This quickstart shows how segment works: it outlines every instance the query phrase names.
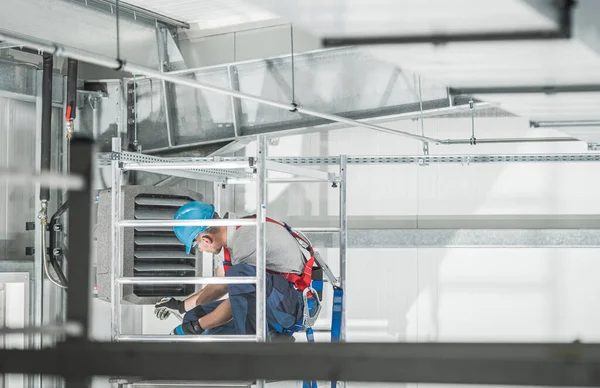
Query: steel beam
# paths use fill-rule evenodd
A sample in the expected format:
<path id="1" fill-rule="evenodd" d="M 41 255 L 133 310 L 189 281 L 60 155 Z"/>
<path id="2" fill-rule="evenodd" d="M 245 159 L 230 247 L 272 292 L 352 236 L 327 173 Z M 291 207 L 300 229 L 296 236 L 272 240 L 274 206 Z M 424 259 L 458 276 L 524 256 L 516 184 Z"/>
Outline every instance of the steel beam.
<path id="1" fill-rule="evenodd" d="M 435 155 L 416 155 L 384 156 L 378 155 L 348 156 L 348 164 L 424 164 L 445 163 L 456 164 L 493 163 L 537 163 L 556 162 L 560 163 L 575 162 L 600 162 L 600 153 L 562 153 L 556 154 L 538 153 L 536 154 L 457 154 Z M 339 156 L 331 156 L 301 157 L 295 156 L 268 157 L 268 160 L 281 163 L 300 165 L 339 165 Z M 232 171 L 214 170 L 225 179 L 229 177 L 244 180 L 253 178 L 252 174 L 237 171 L 236 176 Z M 248 157 L 221 157 L 222 162 L 250 162 Z M 100 156 L 98 163 L 102 166 L 107 166 L 112 155 L 105 154 Z M 186 162 L 195 161 L 204 162 L 200 159 L 190 158 Z M 216 174 L 212 170 L 209 174 Z M 146 157 L 149 155 L 141 155 Z"/>
<path id="2" fill-rule="evenodd" d="M 409 229 L 352 229 L 348 231 L 347 244 L 348 248 L 396 249 L 421 248 L 596 248 L 600 248 L 600 229 L 558 229 L 554 230 L 530 229 L 452 229 L 445 230 Z M 333 233 L 328 234 L 307 232 L 306 234 L 315 248 L 339 248 L 339 237 Z"/>
<path id="3" fill-rule="evenodd" d="M 69 230 L 69 246 L 70 258 L 68 268 L 68 275 L 69 283 L 67 305 L 67 320 L 81 325 L 83 331 L 81 340 L 87 340 L 89 324 L 89 308 L 91 288 L 90 283 L 91 227 L 91 217 L 93 162 L 93 140 L 76 136 L 71 141 L 71 173 L 76 176 L 78 175 L 84 177 L 84 186 L 79 190 L 72 190 L 68 192 L 69 203 L 68 224 L 71 226 Z"/>
<path id="4" fill-rule="evenodd" d="M 510 343 L 238 343 L 90 343 L 86 344 L 60 344 L 56 349 L 30 350 L 0 350 L 0 373 L 34 373 L 53 374 L 75 379 L 93 375 L 112 376 L 136 376 L 147 379 L 190 380 L 199 379 L 214 381 L 244 381 L 257 379 L 278 380 L 303 380 L 377 382 L 523 385 L 544 386 L 600 386 L 600 344 Z M 244 367 L 229 368 L 225 365 L 235 365 Z"/>
<path id="5" fill-rule="evenodd" d="M 506 154 L 486 155 L 480 154 L 464 155 L 437 155 L 397 156 L 348 156 L 348 164 L 432 164 L 442 163 L 459 164 L 465 165 L 479 163 L 534 163 L 557 162 L 600 162 L 600 154 L 592 153 L 576 153 L 574 154 Z M 339 164 L 339 157 L 335 156 L 325 156 L 323 157 L 272 157 L 268 159 L 277 162 L 304 165 L 335 165 Z"/>

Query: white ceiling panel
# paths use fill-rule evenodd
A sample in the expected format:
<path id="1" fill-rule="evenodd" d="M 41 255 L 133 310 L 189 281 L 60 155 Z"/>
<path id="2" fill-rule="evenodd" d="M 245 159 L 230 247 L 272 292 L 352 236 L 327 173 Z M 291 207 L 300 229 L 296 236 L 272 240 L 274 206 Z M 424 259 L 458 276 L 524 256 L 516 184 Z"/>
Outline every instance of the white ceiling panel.
<path id="1" fill-rule="evenodd" d="M 201 29 L 212 29 L 226 27 L 234 25 L 259 22 L 278 18 L 275 14 L 251 3 L 241 0 L 126 0 L 127 3 L 182 21 L 187 22 L 194 28 Z"/>

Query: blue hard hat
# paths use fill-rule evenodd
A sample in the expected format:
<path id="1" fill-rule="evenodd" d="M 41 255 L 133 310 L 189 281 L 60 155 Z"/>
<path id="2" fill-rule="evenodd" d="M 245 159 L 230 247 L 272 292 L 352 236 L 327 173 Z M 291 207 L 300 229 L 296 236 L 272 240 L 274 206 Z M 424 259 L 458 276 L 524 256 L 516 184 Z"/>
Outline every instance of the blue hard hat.
<path id="1" fill-rule="evenodd" d="M 174 217 L 175 220 L 203 220 L 212 219 L 214 215 L 215 209 L 213 205 L 198 201 L 190 202 L 180 207 L 177 211 Z M 194 241 L 197 236 L 208 228 L 207 226 L 174 226 L 173 230 L 177 238 L 185 245 L 187 254 L 190 254 Z"/>

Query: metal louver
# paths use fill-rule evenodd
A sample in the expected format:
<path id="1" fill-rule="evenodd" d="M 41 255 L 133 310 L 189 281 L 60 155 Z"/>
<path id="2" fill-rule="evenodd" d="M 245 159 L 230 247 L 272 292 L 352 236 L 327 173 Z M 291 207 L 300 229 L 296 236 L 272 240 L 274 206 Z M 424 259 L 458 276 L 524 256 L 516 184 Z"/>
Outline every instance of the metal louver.
<path id="1" fill-rule="evenodd" d="M 123 277 L 198 277 L 200 265 L 195 256 L 186 254 L 184 246 L 175 236 L 171 227 L 150 227 L 146 228 L 125 228 L 123 234 Z M 190 190 L 174 187 L 142 186 L 124 186 L 123 191 L 123 219 L 172 219 L 178 208 L 189 201 L 203 200 L 203 195 Z M 110 301 L 111 236 L 110 229 L 112 219 L 110 190 L 103 190 L 99 196 L 97 235 L 97 273 L 98 299 Z M 182 297 L 195 293 L 196 285 L 145 285 L 123 285 L 123 300 L 135 304 L 153 304 L 160 298 L 166 296 Z"/>
<path id="2" fill-rule="evenodd" d="M 134 228 L 133 265 L 134 277 L 196 277 L 196 260 L 194 256 L 186 254 L 183 244 L 174 235 L 171 227 L 164 228 Z M 172 219 L 178 208 L 193 199 L 188 197 L 164 194 L 141 194 L 135 197 L 135 219 Z M 191 295 L 194 291 L 194 285 L 133 285 L 133 294 L 139 297 L 180 296 Z"/>

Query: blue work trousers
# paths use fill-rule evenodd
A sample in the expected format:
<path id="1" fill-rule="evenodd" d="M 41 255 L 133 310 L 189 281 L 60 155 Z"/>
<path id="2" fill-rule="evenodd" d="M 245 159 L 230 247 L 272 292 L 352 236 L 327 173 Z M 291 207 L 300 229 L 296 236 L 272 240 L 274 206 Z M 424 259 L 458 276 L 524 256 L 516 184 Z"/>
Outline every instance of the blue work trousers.
<path id="1" fill-rule="evenodd" d="M 303 313 L 303 304 L 302 295 L 284 276 L 266 273 L 266 318 L 269 331 L 280 333 L 283 329 L 290 328 L 302 319 Z M 254 335 L 256 331 L 256 284 L 232 284 L 227 287 L 233 316 L 232 320 L 218 327 L 204 331 L 203 334 L 214 335 L 236 334 L 247 335 Z M 183 323 L 196 320 L 212 312 L 223 300 L 202 304 L 186 313 L 183 319 Z M 225 277 L 256 276 L 256 267 L 246 264 L 238 264 L 233 266 L 226 272 Z"/>

